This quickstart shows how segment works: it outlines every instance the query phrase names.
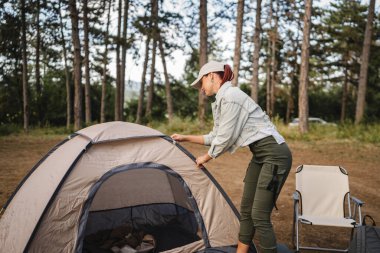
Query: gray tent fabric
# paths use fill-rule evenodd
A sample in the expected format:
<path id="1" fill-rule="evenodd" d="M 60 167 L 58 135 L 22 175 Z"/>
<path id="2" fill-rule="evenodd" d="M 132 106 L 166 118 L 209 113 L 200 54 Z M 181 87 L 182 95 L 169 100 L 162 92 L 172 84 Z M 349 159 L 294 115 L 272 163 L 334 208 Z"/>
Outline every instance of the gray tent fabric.
<path id="1" fill-rule="evenodd" d="M 157 130 L 131 123 L 121 122 L 109 122 L 88 127 L 77 132 L 55 148 L 37 164 L 20 184 L 8 202 L 4 213 L 0 220 L 0 252 L 83 252 L 87 237 L 95 233 L 119 228 L 129 223 L 135 230 L 143 230 L 157 238 L 157 252 L 194 252 L 207 249 L 228 247 L 237 244 L 239 227 L 238 212 L 219 185 L 207 170 L 198 169 L 191 154 L 182 147 Z"/>

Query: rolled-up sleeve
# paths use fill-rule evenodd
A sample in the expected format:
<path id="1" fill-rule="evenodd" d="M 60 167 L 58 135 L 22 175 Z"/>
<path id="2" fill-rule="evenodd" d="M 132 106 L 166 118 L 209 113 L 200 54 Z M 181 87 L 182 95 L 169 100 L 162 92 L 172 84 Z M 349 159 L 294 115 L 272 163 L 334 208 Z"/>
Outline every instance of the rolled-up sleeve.
<path id="1" fill-rule="evenodd" d="M 209 156 L 213 158 L 217 157 L 223 153 L 236 142 L 237 138 L 239 137 L 244 126 L 248 118 L 248 114 L 239 103 L 225 101 L 221 103 L 220 123 L 218 127 L 217 132 L 212 132 L 214 137 L 211 142 L 211 146 L 208 152 Z"/>
<path id="2" fill-rule="evenodd" d="M 215 137 L 215 126 L 214 126 L 212 131 L 208 134 L 207 135 L 203 135 L 204 143 L 204 145 L 209 146 L 210 146 Z"/>

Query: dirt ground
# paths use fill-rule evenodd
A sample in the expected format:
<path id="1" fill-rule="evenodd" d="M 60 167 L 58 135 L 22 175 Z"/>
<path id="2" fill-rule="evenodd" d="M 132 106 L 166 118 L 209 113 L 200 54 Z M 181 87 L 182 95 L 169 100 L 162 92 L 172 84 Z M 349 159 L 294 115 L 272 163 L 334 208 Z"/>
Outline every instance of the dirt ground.
<path id="1" fill-rule="evenodd" d="M 293 205 L 292 194 L 295 188 L 295 168 L 302 164 L 342 165 L 349 173 L 351 194 L 366 202 L 362 213 L 371 215 L 380 224 L 380 195 L 378 190 L 380 183 L 379 169 L 380 165 L 380 146 L 350 141 L 334 140 L 327 141 L 288 141 L 293 154 L 293 163 L 292 170 L 287 181 L 284 186 L 277 203 L 279 210 L 273 212 L 272 218 L 278 241 L 292 247 L 291 239 L 292 229 Z M 64 136 L 47 137 L 25 136 L 0 137 L 0 205 L 3 206 L 18 184 L 31 168 L 57 143 L 64 139 Z M 234 155 L 227 153 L 216 159 L 205 165 L 221 185 L 239 210 L 245 170 L 251 158 L 251 154 L 248 148 L 238 150 Z M 304 233 L 301 239 L 301 243 L 313 246 L 346 247 L 350 234 L 350 230 L 335 228 L 320 228 L 308 226 L 310 232 Z M 187 143 L 182 145 L 197 157 L 207 151 L 207 147 Z M 302 233 L 306 230 L 301 227 Z"/>

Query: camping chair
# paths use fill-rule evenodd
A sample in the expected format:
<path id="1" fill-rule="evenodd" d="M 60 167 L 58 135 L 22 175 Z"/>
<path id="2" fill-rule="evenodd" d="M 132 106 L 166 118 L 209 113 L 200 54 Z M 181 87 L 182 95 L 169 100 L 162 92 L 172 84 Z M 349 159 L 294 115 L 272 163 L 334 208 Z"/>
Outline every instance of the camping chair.
<path id="1" fill-rule="evenodd" d="M 361 224 L 361 206 L 365 203 L 350 195 L 347 171 L 339 166 L 302 165 L 296 169 L 296 191 L 293 195 L 294 203 L 293 243 L 298 253 L 300 249 L 344 252 L 348 252 L 348 249 L 337 249 L 313 247 L 300 246 L 299 237 L 300 231 L 299 224 L 342 227 L 352 228 L 351 237 L 354 228 Z M 359 216 L 358 222 L 354 219 Z M 352 211 L 351 202 L 354 204 Z"/>

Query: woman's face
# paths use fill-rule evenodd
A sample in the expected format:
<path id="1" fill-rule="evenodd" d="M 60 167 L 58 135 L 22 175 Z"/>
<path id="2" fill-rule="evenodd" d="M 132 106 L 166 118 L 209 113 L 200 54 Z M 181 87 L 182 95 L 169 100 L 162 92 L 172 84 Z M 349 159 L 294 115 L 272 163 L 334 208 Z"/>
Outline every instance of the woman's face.
<path id="1" fill-rule="evenodd" d="M 215 84 L 213 78 L 213 72 L 202 77 L 201 82 L 201 89 L 203 93 L 207 96 L 213 96 L 218 91 L 215 91 Z"/>

